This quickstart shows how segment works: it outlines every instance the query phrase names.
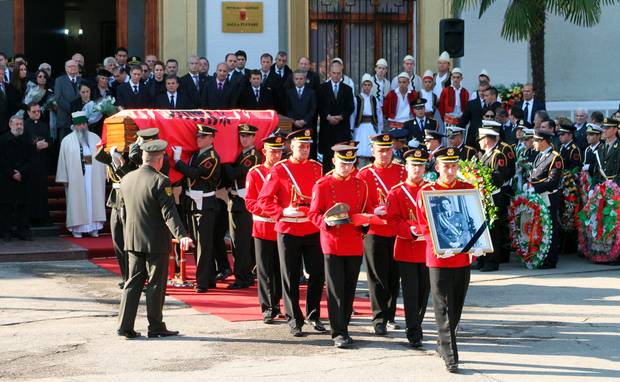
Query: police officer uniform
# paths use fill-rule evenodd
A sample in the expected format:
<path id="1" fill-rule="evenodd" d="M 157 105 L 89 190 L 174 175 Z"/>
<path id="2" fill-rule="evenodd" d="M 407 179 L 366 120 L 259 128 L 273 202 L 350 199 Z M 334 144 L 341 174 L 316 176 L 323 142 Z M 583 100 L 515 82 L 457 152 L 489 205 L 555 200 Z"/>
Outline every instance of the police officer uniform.
<path id="1" fill-rule="evenodd" d="M 600 154 L 599 150 L 604 145 L 600 141 L 595 144 L 587 146 L 584 151 L 584 158 L 582 170 L 587 171 L 592 178 L 593 179 L 600 176 Z M 591 135 L 595 134 L 600 136 L 602 132 L 602 128 L 596 125 L 592 124 L 587 124 L 586 129 L 586 135 Z"/>
<path id="2" fill-rule="evenodd" d="M 604 145 L 601 147 L 599 152 L 600 156 L 602 173 L 604 173 L 604 178 L 600 177 L 598 179 L 598 183 L 602 183 L 606 180 L 611 180 L 617 183 L 620 183 L 617 178 L 620 171 L 620 142 L 616 134 L 613 141 L 606 141 Z M 603 129 L 618 128 L 620 122 L 610 118 L 605 118 L 602 124 Z"/>
<path id="3" fill-rule="evenodd" d="M 229 285 L 228 289 L 238 289 L 247 288 L 254 285 L 254 277 L 252 273 L 252 268 L 255 263 L 252 236 L 252 215 L 246 208 L 244 199 L 247 192 L 245 185 L 248 171 L 261 162 L 257 149 L 253 146 L 242 151 L 238 156 L 234 164 L 223 165 L 226 175 L 232 184 L 229 196 L 228 208 L 229 216 L 229 231 L 231 238 L 234 261 L 234 268 L 235 282 Z M 255 135 L 259 128 L 246 124 L 239 124 L 238 129 L 238 135 Z"/>
<path id="4" fill-rule="evenodd" d="M 181 160 L 176 161 L 175 168 L 185 176 L 184 192 L 182 205 L 188 219 L 188 225 L 197 244 L 196 275 L 196 291 L 200 293 L 207 292 L 208 288 L 215 288 L 214 251 L 214 234 L 216 225 L 221 223 L 216 220 L 216 214 L 220 207 L 216 200 L 215 191 L 220 179 L 222 171 L 220 158 L 213 146 L 194 152 L 188 164 Z M 215 135 L 217 130 L 207 125 L 197 124 L 197 135 Z"/>
<path id="5" fill-rule="evenodd" d="M 560 196 L 558 189 L 560 185 L 563 168 L 562 158 L 559 153 L 551 146 L 539 153 L 534 162 L 529 181 L 535 193 L 540 194 L 545 204 L 548 206 L 552 222 L 552 239 L 548 254 L 541 268 L 546 269 L 555 268 L 558 260 L 559 248 L 558 234 L 560 229 L 559 224 L 559 218 Z M 536 131 L 534 137 L 535 140 L 545 140 L 551 145 L 552 141 L 553 135 L 545 131 Z"/>
<path id="6" fill-rule="evenodd" d="M 254 166 L 248 173 L 246 179 L 246 185 L 247 193 L 245 199 L 246 208 L 252 215 L 253 224 L 252 231 L 256 256 L 258 287 L 258 295 L 264 322 L 268 324 L 273 323 L 274 318 L 280 314 L 280 302 L 282 295 L 282 285 L 275 227 L 275 220 L 267 216 L 258 204 L 258 196 L 271 169 L 264 164 Z M 284 150 L 284 137 L 274 135 L 263 139 L 264 147 L 269 150 Z"/>
<path id="7" fill-rule="evenodd" d="M 286 160 L 280 161 L 272 168 L 258 197 L 258 204 L 266 216 L 273 218 L 276 222 L 276 229 L 286 317 L 292 335 L 298 337 L 303 335 L 301 330 L 304 323 L 304 316 L 299 306 L 299 287 L 302 259 L 309 275 L 306 304 L 306 322 L 310 324 L 318 331 L 326 331 L 320 320 L 320 304 L 325 276 L 318 228 L 308 219 L 307 210 L 311 200 L 312 189 L 317 180 L 322 177 L 322 166 L 319 162 L 309 159 L 298 161 L 291 157 Z M 312 131 L 308 128 L 289 133 L 286 139 L 312 143 Z"/>
<path id="8" fill-rule="evenodd" d="M 563 119 L 558 130 L 558 135 L 570 134 L 571 138 L 569 142 L 562 144 L 559 151 L 562 158 L 564 167 L 563 172 L 563 179 L 561 183 L 561 188 L 565 188 L 565 181 L 569 181 L 572 176 L 575 185 L 577 185 L 576 178 L 572 173 L 576 173 L 581 167 L 581 153 L 574 140 L 574 136 L 576 128 L 568 119 Z M 561 238 L 559 239 L 563 253 L 574 253 L 577 249 L 577 236 L 575 230 L 567 231 L 563 229 L 559 232 Z M 565 214 L 567 202 L 561 192 L 560 195 L 560 214 Z"/>
<path id="9" fill-rule="evenodd" d="M 127 252 L 129 265 L 128 278 L 121 298 L 118 335 L 130 338 L 140 337 L 140 333 L 134 331 L 134 323 L 142 290 L 145 289 L 148 321 L 148 337 L 155 337 L 177 335 L 178 331 L 169 331 L 162 319 L 162 311 L 165 298 L 168 254 L 171 249 L 171 233 L 179 240 L 188 235 L 175 208 L 169 179 L 150 165 L 144 164 L 138 169 L 131 172 L 122 178 L 120 185 L 126 212 L 124 231 L 124 248 Z M 155 153 L 165 150 L 167 143 L 162 140 L 153 140 L 142 144 L 142 150 Z M 149 285 L 144 288 L 146 279 Z"/>
<path id="10" fill-rule="evenodd" d="M 569 142 L 561 145 L 560 150 L 560 154 L 563 160 L 564 166 L 564 171 L 571 171 L 576 168 L 581 168 L 581 154 L 579 149 L 575 143 L 574 138 L 574 134 L 577 128 L 573 125 L 567 125 L 560 125 L 558 132 L 559 135 L 566 134 L 570 134 L 573 139 Z"/>
<path id="11" fill-rule="evenodd" d="M 141 146 L 144 142 L 157 139 L 159 138 L 159 128 L 146 128 L 138 130 L 136 134 L 137 138 L 136 142 L 132 143 L 129 148 L 128 158 L 135 164 L 136 168 L 142 165 L 142 151 Z M 160 172 L 167 176 L 168 176 L 170 168 L 169 158 L 167 153 L 165 153 L 163 166 Z"/>
<path id="12" fill-rule="evenodd" d="M 396 234 L 392 226 L 371 224 L 367 233 L 364 237 L 364 255 L 368 276 L 368 281 L 373 317 L 374 330 L 377 335 L 385 335 L 387 331 L 386 327 L 388 323 L 396 328 L 395 319 L 399 280 L 397 265 L 393 257 L 395 234 Z M 406 173 L 404 166 L 393 162 L 386 167 L 379 167 L 374 163 L 361 168 L 357 176 L 368 184 L 369 193 L 368 204 L 371 211 L 379 208 L 383 209 L 383 214 L 387 213 L 387 196 L 391 188 L 405 179 Z M 380 148 L 390 148 L 394 145 L 391 134 L 378 134 L 370 137 L 372 144 Z"/>
<path id="13" fill-rule="evenodd" d="M 492 195 L 494 204 L 497 208 L 497 216 L 498 218 L 490 232 L 494 248 L 494 252 L 479 258 L 475 267 L 483 272 L 496 271 L 499 269 L 499 262 L 502 257 L 509 258 L 509 253 L 505 253 L 504 240 L 507 240 L 508 232 L 502 232 L 508 228 L 506 219 L 510 196 L 503 192 L 502 186 L 508 178 L 509 174 L 508 161 L 505 155 L 501 152 L 499 139 L 500 133 L 496 130 L 489 127 L 481 127 L 478 132 L 479 140 L 489 136 L 494 137 L 497 141 L 496 145 L 483 153 L 480 159 L 481 163 L 489 168 L 492 172 L 492 183 L 497 189 Z"/>
<path id="14" fill-rule="evenodd" d="M 334 170 L 332 173 L 319 179 L 313 188 L 311 205 L 308 214 L 309 218 L 320 230 L 321 247 L 324 254 L 324 261 L 329 318 L 332 338 L 336 347 L 348 347 L 352 342 L 348 330 L 363 253 L 362 226 L 353 225 L 352 217 L 356 214 L 372 211 L 367 203 L 368 189 L 366 182 L 349 174 L 343 178 Z M 348 145 L 334 145 L 332 149 L 337 162 L 354 164 L 356 160 L 356 147 Z"/>
<path id="15" fill-rule="evenodd" d="M 422 325 L 426 310 L 430 290 L 428 269 L 425 263 L 425 257 L 426 243 L 418 228 L 417 212 L 418 206 L 416 199 L 419 189 L 427 183 L 422 180 L 419 184 L 411 183 L 409 179 L 392 187 L 388 196 L 388 210 L 387 219 L 389 224 L 394 227 L 397 233 L 394 250 L 394 258 L 397 262 L 402 288 L 406 327 L 405 331 L 409 344 L 415 348 L 421 347 L 423 338 Z M 425 165 L 429 158 L 429 154 L 423 147 L 410 150 L 405 153 L 405 160 L 414 165 Z"/>
<path id="16" fill-rule="evenodd" d="M 467 145 L 463 141 L 458 147 L 454 147 L 459 157 L 459 160 L 465 161 L 469 161 L 477 157 L 477 150 L 471 146 Z M 452 138 L 452 137 L 460 135 L 462 138 L 465 129 L 457 126 L 450 125 L 446 127 L 446 131 L 448 139 Z"/>
<path id="17" fill-rule="evenodd" d="M 124 206 L 120 189 L 121 178 L 138 167 L 133 162 L 129 160 L 128 153 L 119 153 L 114 150 L 112 153 L 108 153 L 104 150 L 104 146 L 100 146 L 95 156 L 95 159 L 107 165 L 107 176 L 112 185 L 106 204 L 107 207 L 111 208 L 110 225 L 114 251 L 120 268 L 122 281 L 119 285 L 122 288 L 128 277 L 128 272 L 127 255 L 124 249 L 123 228 L 123 223 L 125 215 Z"/>

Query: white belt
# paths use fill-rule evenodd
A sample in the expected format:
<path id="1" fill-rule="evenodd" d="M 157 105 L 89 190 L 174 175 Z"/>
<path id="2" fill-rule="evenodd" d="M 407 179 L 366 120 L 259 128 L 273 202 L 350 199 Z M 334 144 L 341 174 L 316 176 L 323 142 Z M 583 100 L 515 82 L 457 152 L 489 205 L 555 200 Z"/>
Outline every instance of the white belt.
<path id="1" fill-rule="evenodd" d="M 291 217 L 284 217 L 280 219 L 281 222 L 298 223 L 303 223 L 308 222 L 310 221 L 308 217 L 295 218 Z"/>
<path id="2" fill-rule="evenodd" d="M 501 192 L 501 188 L 500 188 L 496 189 L 496 190 L 492 192 L 492 195 L 495 195 L 500 193 Z"/>
<path id="3" fill-rule="evenodd" d="M 268 222 L 273 223 L 274 221 L 274 219 L 260 216 L 258 215 L 254 215 L 253 213 L 252 218 L 253 216 L 253 221 L 262 222 Z"/>
<path id="4" fill-rule="evenodd" d="M 502 187 L 508 186 L 512 185 L 511 184 L 512 179 L 509 180 L 503 183 Z"/>
<path id="5" fill-rule="evenodd" d="M 548 191 L 540 193 L 539 194 L 543 201 L 547 207 L 551 205 L 550 204 L 549 195 L 553 194 L 558 191 L 557 188 L 556 190 Z"/>
<path id="6" fill-rule="evenodd" d="M 242 188 L 237 190 L 233 189 L 230 191 L 231 195 L 236 196 L 238 196 L 242 198 L 246 198 L 245 197 L 247 193 L 247 192 L 246 188 Z"/>
<path id="7" fill-rule="evenodd" d="M 120 189 L 120 183 L 112 183 L 112 188 L 115 189 Z"/>
<path id="8" fill-rule="evenodd" d="M 215 191 L 210 191 L 212 192 L 203 192 L 202 195 L 203 199 L 205 197 L 210 197 L 215 195 Z M 190 192 L 190 190 L 186 190 L 185 194 L 190 197 L 194 196 L 195 194 L 192 195 Z M 194 192 L 196 192 L 195 190 Z"/>

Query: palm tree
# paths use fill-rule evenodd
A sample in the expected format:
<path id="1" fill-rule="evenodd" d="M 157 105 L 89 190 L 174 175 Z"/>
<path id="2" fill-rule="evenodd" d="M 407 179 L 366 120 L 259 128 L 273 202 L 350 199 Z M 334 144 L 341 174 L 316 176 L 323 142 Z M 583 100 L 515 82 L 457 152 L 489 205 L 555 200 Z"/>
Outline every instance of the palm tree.
<path id="1" fill-rule="evenodd" d="M 602 6 L 615 4 L 619 0 L 510 0 L 505 13 L 501 36 L 508 41 L 520 41 L 529 40 L 530 46 L 530 57 L 533 81 L 537 98 L 545 101 L 545 61 L 544 57 L 545 51 L 545 22 L 548 14 L 560 16 L 565 20 L 579 26 L 590 27 L 597 24 L 600 19 Z M 463 10 L 479 7 L 479 19 L 496 0 L 452 0 L 452 9 L 454 16 L 459 15 Z"/>

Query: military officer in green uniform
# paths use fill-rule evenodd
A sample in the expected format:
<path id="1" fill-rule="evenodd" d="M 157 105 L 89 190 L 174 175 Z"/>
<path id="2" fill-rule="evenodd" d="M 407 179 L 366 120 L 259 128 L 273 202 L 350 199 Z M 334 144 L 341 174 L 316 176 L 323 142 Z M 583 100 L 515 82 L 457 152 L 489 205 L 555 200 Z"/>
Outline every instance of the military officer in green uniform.
<path id="1" fill-rule="evenodd" d="M 465 129 L 457 126 L 451 125 L 446 125 L 446 134 L 448 143 L 448 147 L 454 148 L 457 152 L 460 160 L 467 161 L 474 159 L 477 155 L 477 150 L 470 146 L 464 144 L 464 138 L 463 134 Z"/>
<path id="2" fill-rule="evenodd" d="M 182 205 L 185 212 L 192 235 L 197 242 L 196 291 L 204 294 L 210 288 L 215 288 L 214 250 L 215 242 L 215 229 L 218 222 L 216 218 L 220 206 L 216 199 L 216 191 L 222 172 L 221 162 L 219 156 L 215 150 L 213 144 L 217 130 L 207 125 L 197 124 L 197 143 L 198 151 L 192 155 L 188 164 L 181 160 L 182 147 L 178 146 L 172 148 L 175 168 L 185 176 L 184 192 Z"/>
<path id="3" fill-rule="evenodd" d="M 500 135 L 498 126 L 486 124 L 478 130 L 479 142 L 482 153 L 480 160 L 482 164 L 491 169 L 492 173 L 492 182 L 497 188 L 492 197 L 497 209 L 497 216 L 498 218 L 490 231 L 494 249 L 494 252 L 478 258 L 475 267 L 483 272 L 498 271 L 501 257 L 509 257 L 509 253 L 504 255 L 505 248 L 502 243 L 508 237 L 507 228 L 507 212 L 510 199 L 509 195 L 502 191 L 502 186 L 508 179 L 509 174 L 508 161 L 505 155 L 500 148 Z"/>
<path id="4" fill-rule="evenodd" d="M 148 338 L 178 335 L 178 331 L 168 330 L 162 319 L 162 311 L 165 298 L 168 253 L 171 249 L 171 234 L 180 241 L 183 248 L 188 248 L 193 244 L 174 206 L 170 180 L 160 172 L 164 159 L 164 153 L 167 143 L 162 140 L 154 140 L 142 144 L 142 155 L 143 165 L 122 178 L 120 187 L 126 211 L 126 217 L 124 229 L 124 248 L 128 253 L 129 275 L 122 295 L 120 307 L 118 335 L 128 338 L 135 338 L 141 335 L 133 329 L 141 293 L 148 278 L 148 285 L 145 289 L 148 321 Z"/>
<path id="5" fill-rule="evenodd" d="M 255 147 L 255 135 L 259 128 L 246 124 L 240 124 L 238 128 L 239 140 L 242 150 L 234 163 L 224 165 L 224 171 L 226 176 L 230 181 L 232 185 L 229 195 L 228 209 L 229 215 L 229 230 L 233 247 L 235 283 L 229 285 L 228 289 L 243 289 L 254 285 L 254 277 L 252 273 L 252 269 L 256 262 L 254 256 L 254 249 L 252 237 L 252 214 L 248 212 L 245 205 L 246 185 L 246 177 L 249 170 L 261 162 L 259 155 Z"/>
<path id="6" fill-rule="evenodd" d="M 601 172 L 597 178 L 598 182 L 596 183 L 601 183 L 607 180 L 612 180 L 618 184 L 619 182 L 618 174 L 620 170 L 620 143 L 618 140 L 618 127 L 620 122 L 611 118 L 605 118 L 602 123 L 603 131 L 603 138 L 605 142 L 599 150 L 599 155 L 601 163 Z"/>
<path id="7" fill-rule="evenodd" d="M 555 268 L 558 260 L 559 250 L 559 242 L 558 238 L 559 228 L 559 213 L 560 197 L 558 189 L 560 184 L 563 167 L 562 159 L 559 153 L 553 149 L 552 142 L 554 134 L 539 129 L 534 136 L 534 148 L 539 152 L 533 164 L 532 170 L 530 174 L 528 186 L 536 193 L 542 197 L 544 203 L 548 206 L 552 222 L 552 238 L 549 252 L 542 265 L 541 269 L 548 269 Z"/>
<path id="8" fill-rule="evenodd" d="M 134 143 L 130 145 L 129 150 L 129 158 L 138 168 L 142 163 L 142 152 L 141 145 L 145 142 L 152 140 L 159 139 L 159 128 L 146 128 L 139 130 L 136 134 L 138 139 Z M 168 176 L 170 168 L 169 158 L 166 152 L 164 155 L 164 161 L 161 172 L 165 175 Z"/>
<path id="9" fill-rule="evenodd" d="M 95 159 L 107 165 L 107 176 L 112 185 L 112 189 L 109 194 L 106 204 L 107 207 L 111 208 L 110 225 L 113 246 L 121 274 L 122 281 L 119 284 L 119 288 L 123 287 L 128 278 L 128 262 L 127 254 L 124 249 L 123 227 L 123 223 L 125 215 L 122 197 L 120 190 L 120 184 L 121 180 L 124 176 L 138 167 L 129 158 L 127 153 L 118 152 L 116 146 L 111 147 L 109 153 L 104 150 L 105 146 L 101 146 L 95 155 Z"/>

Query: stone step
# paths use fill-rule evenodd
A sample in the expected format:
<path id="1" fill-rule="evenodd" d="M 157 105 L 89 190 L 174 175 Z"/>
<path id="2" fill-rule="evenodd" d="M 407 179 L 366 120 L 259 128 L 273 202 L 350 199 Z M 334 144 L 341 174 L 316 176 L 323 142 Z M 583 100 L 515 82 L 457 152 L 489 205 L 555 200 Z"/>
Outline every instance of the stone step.
<path id="1" fill-rule="evenodd" d="M 9 242 L 0 241 L 0 262 L 15 262 L 38 261 L 80 260 L 88 259 L 88 251 L 80 246 L 72 243 L 59 237 L 38 237 L 31 241 L 23 241 L 15 239 Z"/>

